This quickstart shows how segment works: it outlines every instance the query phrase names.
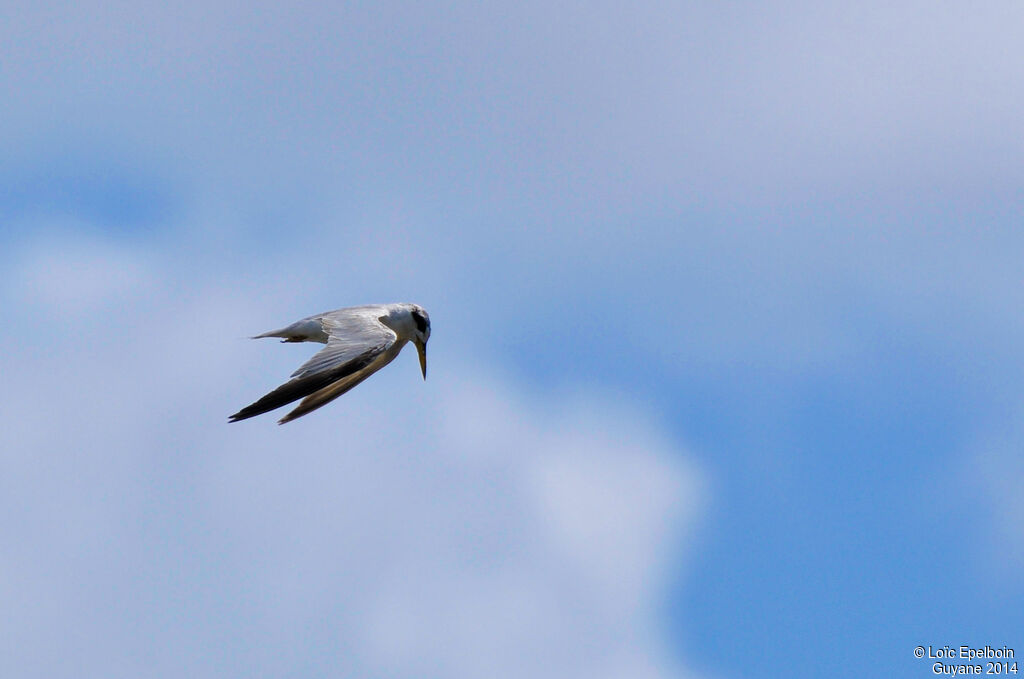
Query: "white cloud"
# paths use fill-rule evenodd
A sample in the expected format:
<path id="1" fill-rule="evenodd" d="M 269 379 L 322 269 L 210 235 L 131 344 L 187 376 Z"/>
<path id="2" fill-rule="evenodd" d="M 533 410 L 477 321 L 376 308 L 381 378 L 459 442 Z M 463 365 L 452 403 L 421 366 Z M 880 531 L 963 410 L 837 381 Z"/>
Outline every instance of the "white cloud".
<path id="1" fill-rule="evenodd" d="M 993 310 L 1001 323 L 1018 300 L 995 289 L 1013 275 L 1021 240 L 1015 229 L 1002 235 L 971 213 L 961 219 L 942 207 L 909 226 L 909 215 L 936 202 L 988 206 L 1016 193 L 1021 139 L 1017 131 L 1022 59 L 1013 59 L 1020 6 L 998 2 L 981 8 L 958 3 L 865 4 L 767 3 L 740 10 L 727 5 L 599 4 L 582 13 L 533 2 L 499 10 L 466 2 L 424 10 L 380 2 L 363 9 L 313 4 L 298 12 L 273 4 L 186 3 L 168 8 L 34 4 L 0 27 L 0 41 L 11 53 L 0 87 L 10 93 L 4 129 L 15 186 L 52 165 L 89 175 L 94 166 L 68 167 L 67 147 L 100 164 L 113 158 L 192 188 L 186 202 L 224 212 L 205 227 L 216 250 L 235 253 L 239 243 L 299 241 L 305 257 L 287 262 L 299 286 L 310 287 L 305 265 L 332 271 L 323 282 L 350 293 L 370 269 L 378 288 L 426 290 L 466 308 L 495 299 L 512 313 L 546 310 L 554 286 L 575 303 L 607 299 L 624 319 L 614 351 L 646 352 L 666 371 L 783 363 L 806 372 L 852 363 L 867 349 L 850 319 L 881 305 L 897 317 L 941 318 L 939 325 L 976 326 L 987 319 L 959 317 L 960 300 L 1010 300 Z M 649 341 L 650 318 L 671 342 Z M 944 233 L 931 226 L 948 219 L 958 226 Z M 734 206 L 767 205 L 772 209 L 748 212 Z"/>
<path id="2" fill-rule="evenodd" d="M 594 7 L 576 14 L 529 3 L 495 12 L 468 3 L 440 13 L 381 5 L 359 9 L 184 3 L 171 8 L 32 4 L 0 27 L 5 53 L 5 177 L 44 176 L 51 163 L 89 177 L 113 157 L 192 188 L 184 203 L 222 212 L 165 238 L 167 263 L 109 239 L 38 240 L 11 256 L 0 290 L 5 296 L 0 487 L 4 543 L 22 546 L 0 563 L 0 608 L 23 613 L 5 628 L 20 654 L 2 662 L 57 663 L 43 637 L 67 639 L 68 677 L 119 659 L 122 676 L 251 673 L 352 663 L 350 673 L 482 674 L 494 657 L 519 674 L 572 673 L 597 657 L 605 675 L 662 676 L 676 669 L 650 633 L 665 552 L 698 514 L 703 482 L 661 428 L 619 402 L 531 393 L 461 362 L 468 346 L 555 346 L 563 337 L 588 337 L 579 355 L 640 359 L 667 379 L 740 370 L 783 376 L 766 387 L 787 386 L 813 372 L 866 374 L 894 336 L 955 357 L 961 374 L 1019 362 L 1019 231 L 1007 208 L 1020 167 L 1019 4 L 797 4 Z M 400 362 L 309 423 L 225 425 L 223 417 L 289 373 L 309 348 L 250 344 L 241 337 L 329 304 L 408 298 L 423 302 L 435 315 L 431 381 L 414 385 L 415 365 Z M 1010 444 L 998 444 L 964 478 L 991 498 L 997 534 L 1018 555 L 1021 504 L 1002 470 L 1015 470 Z M 594 379 L 621 377 L 621 368 L 593 360 Z"/>
<path id="3" fill-rule="evenodd" d="M 247 341 L 254 302 L 201 279 L 183 288 L 163 259 L 127 256 L 121 249 L 82 241 L 43 263 L 88 261 L 92 270 L 133 270 L 135 279 L 149 281 L 143 301 L 75 317 L 72 336 L 5 336 L 2 354 L 6 387 L 0 421 L 0 507 L 11 520 L 0 527 L 0 541 L 20 547 L 0 562 L 1 631 L 12 643 L 2 663 L 10 676 L 219 676 L 256 671 L 274 677 L 293 672 L 354 676 L 673 677 L 687 674 L 660 631 L 670 568 L 677 568 L 708 493 L 703 474 L 651 419 L 618 397 L 527 392 L 466 363 L 440 333 L 434 340 L 431 380 L 423 384 L 407 355 L 332 407 L 281 428 L 268 418 L 227 425 L 226 415 L 284 377 L 310 348 Z M 117 280 L 87 297 L 96 300 L 123 289 Z"/>
<path id="4" fill-rule="evenodd" d="M 1004 186 L 1019 165 L 1020 138 L 1013 123 L 1022 98 L 1015 26 L 1022 10 L 1011 2 L 978 7 L 948 2 L 833 4 L 768 2 L 745 8 L 704 4 L 598 4 L 578 12 L 530 2 L 500 9 L 469 3 L 419 9 L 383 2 L 366 9 L 313 3 L 299 12 L 279 5 L 183 2 L 171 10 L 150 4 L 129 8 L 92 4 L 25 7 L 0 28 L 10 65 L 0 77 L 0 91 L 10 103 L 3 135 L 27 157 L 90 139 L 130 154 L 140 149 L 204 175 L 199 184 L 273 204 L 287 196 L 331 196 L 345 186 L 358 195 L 389 189 L 397 196 L 446 196 L 461 204 L 482 195 L 495 197 L 502 211 L 645 215 L 654 206 L 801 200 L 922 187 Z"/>
<path id="5" fill-rule="evenodd" d="M 83 236 L 80 231 L 86 225 L 64 221 L 46 224 L 35 221 L 30 226 L 42 235 L 22 246 L 12 259 L 12 270 L 6 280 L 6 292 L 9 297 L 30 305 L 44 318 L 50 315 L 78 320 L 81 315 L 95 313 L 105 307 L 131 302 L 152 293 L 153 280 L 149 277 L 150 265 L 144 252 L 111 240 L 103 241 Z"/>

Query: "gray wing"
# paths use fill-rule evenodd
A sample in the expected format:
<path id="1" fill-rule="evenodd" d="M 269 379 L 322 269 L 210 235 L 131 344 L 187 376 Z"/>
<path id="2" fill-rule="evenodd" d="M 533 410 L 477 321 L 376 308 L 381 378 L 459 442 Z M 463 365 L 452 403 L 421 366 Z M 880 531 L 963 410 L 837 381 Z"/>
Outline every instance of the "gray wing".
<path id="1" fill-rule="evenodd" d="M 327 345 L 293 373 L 289 381 L 230 417 L 231 422 L 249 418 L 304 398 L 301 404 L 281 420 L 282 424 L 318 408 L 348 391 L 385 365 L 395 356 L 387 351 L 393 346 L 397 338 L 394 332 L 378 320 L 379 312 L 362 308 L 355 308 L 330 312 L 314 318 L 319 321 L 328 337 Z"/>

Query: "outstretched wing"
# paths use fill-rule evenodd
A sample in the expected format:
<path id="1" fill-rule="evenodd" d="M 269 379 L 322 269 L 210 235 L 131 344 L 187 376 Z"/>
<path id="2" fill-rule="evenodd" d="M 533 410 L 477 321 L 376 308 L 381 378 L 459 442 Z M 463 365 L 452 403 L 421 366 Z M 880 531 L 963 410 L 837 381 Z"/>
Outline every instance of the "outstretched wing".
<path id="1" fill-rule="evenodd" d="M 318 408 L 348 391 L 392 360 L 395 354 L 389 351 L 394 345 L 397 338 L 394 332 L 378 320 L 379 311 L 371 308 L 353 308 L 330 312 L 314 318 L 319 321 L 328 337 L 327 345 L 293 373 L 290 380 L 230 417 L 231 422 L 249 418 L 304 398 L 301 404 L 281 420 L 282 424 Z"/>

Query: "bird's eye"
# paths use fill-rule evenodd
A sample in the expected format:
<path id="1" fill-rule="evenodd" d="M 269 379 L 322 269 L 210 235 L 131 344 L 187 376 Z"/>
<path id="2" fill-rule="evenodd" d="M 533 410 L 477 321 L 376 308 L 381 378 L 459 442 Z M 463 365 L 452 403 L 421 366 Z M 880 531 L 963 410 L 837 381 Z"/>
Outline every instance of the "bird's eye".
<path id="1" fill-rule="evenodd" d="M 420 333 L 425 333 L 429 325 L 427 321 L 422 314 L 417 311 L 413 311 L 412 316 L 417 328 Z"/>

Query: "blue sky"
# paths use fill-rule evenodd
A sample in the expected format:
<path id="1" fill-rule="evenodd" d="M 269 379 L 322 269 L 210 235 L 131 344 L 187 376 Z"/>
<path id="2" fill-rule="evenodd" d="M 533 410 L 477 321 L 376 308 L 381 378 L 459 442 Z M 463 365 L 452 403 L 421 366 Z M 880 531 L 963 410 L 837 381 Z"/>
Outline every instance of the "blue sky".
<path id="1" fill-rule="evenodd" d="M 9 4 L 0 23 L 0 297 L 3 316 L 0 407 L 0 640 L 0 675 L 16 677 L 563 677 L 930 676 L 930 663 L 913 659 L 915 645 L 1024 646 L 1024 554 L 1022 338 L 1023 78 L 1019 3 L 758 3 L 477 5 L 208 3 L 99 5 Z M 246 336 L 337 306 L 400 300 L 420 302 L 433 317 L 429 381 L 407 355 L 341 400 L 284 428 L 268 417 L 227 426 L 226 417 L 285 379 L 312 348 L 247 341 Z"/>

